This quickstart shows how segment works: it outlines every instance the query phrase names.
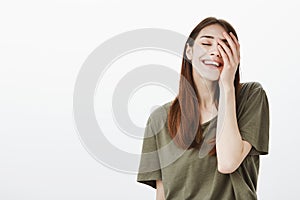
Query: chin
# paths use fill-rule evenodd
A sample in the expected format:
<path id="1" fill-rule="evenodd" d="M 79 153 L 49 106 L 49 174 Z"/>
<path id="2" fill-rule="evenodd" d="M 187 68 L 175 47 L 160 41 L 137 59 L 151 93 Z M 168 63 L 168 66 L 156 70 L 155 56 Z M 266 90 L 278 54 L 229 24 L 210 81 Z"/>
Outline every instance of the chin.
<path id="1" fill-rule="evenodd" d="M 206 80 L 209 81 L 218 81 L 220 77 L 220 73 L 203 73 L 203 75 L 201 77 Z"/>
<path id="2" fill-rule="evenodd" d="M 204 67 L 201 67 L 197 68 L 192 68 L 196 70 L 193 70 L 193 76 L 197 76 L 202 79 L 206 79 L 205 80 L 213 82 L 213 81 L 217 81 L 219 80 L 221 71 L 217 70 L 206 70 L 208 69 Z"/>
<path id="3" fill-rule="evenodd" d="M 216 77 L 204 77 L 206 80 L 214 82 L 214 81 L 218 81 L 219 79 L 219 75 L 218 77 L 214 78 Z"/>

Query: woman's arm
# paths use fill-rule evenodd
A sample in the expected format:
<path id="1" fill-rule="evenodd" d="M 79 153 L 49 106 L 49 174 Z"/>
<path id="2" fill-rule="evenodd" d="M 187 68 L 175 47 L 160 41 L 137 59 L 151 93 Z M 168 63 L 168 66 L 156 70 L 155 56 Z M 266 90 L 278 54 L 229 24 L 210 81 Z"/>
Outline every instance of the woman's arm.
<path id="1" fill-rule="evenodd" d="M 222 173 L 231 173 L 236 170 L 247 155 L 251 149 L 252 145 L 246 141 L 242 140 L 240 132 L 238 126 L 236 115 L 235 97 L 235 93 L 234 86 L 228 88 L 220 86 L 220 96 L 218 116 L 217 127 L 216 148 L 217 152 L 218 170 Z"/>
<path id="2" fill-rule="evenodd" d="M 156 188 L 157 186 L 156 191 L 156 200 L 165 200 L 164 190 L 162 181 L 161 180 L 157 180 L 156 183 Z"/>
<path id="3" fill-rule="evenodd" d="M 240 62 L 240 47 L 239 43 L 237 39 L 232 33 L 228 34 L 226 32 L 222 33 L 228 42 L 229 46 L 227 46 L 222 40 L 218 40 L 220 45 L 218 47 L 224 62 L 223 70 L 222 70 L 219 81 L 220 92 L 219 103 L 218 118 L 217 125 L 216 148 L 217 152 L 218 170 L 222 173 L 231 173 L 236 170 L 247 155 L 251 149 L 251 144 L 249 142 L 242 140 L 237 121 L 236 114 L 235 88 L 234 86 L 235 74 Z"/>

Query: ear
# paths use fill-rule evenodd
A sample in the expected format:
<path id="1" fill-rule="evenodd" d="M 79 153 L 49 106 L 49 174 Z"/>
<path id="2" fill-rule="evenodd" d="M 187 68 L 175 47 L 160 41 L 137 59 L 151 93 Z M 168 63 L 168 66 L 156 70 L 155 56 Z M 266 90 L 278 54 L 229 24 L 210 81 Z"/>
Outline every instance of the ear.
<path id="1" fill-rule="evenodd" d="M 192 60 L 193 51 L 192 47 L 189 46 L 189 44 L 185 44 L 187 45 L 186 50 L 185 54 L 186 52 L 186 57 L 190 60 Z"/>

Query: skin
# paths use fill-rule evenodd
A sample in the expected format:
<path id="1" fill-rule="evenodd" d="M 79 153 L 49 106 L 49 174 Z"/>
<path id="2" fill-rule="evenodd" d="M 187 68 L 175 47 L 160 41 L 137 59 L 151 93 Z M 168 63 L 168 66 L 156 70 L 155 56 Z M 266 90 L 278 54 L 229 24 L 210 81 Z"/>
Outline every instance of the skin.
<path id="1" fill-rule="evenodd" d="M 228 34 L 223 27 L 217 24 L 210 25 L 202 29 L 195 40 L 193 47 L 187 46 L 186 54 L 188 59 L 191 61 L 193 68 L 193 77 L 196 84 L 201 103 L 199 106 L 201 115 L 201 123 L 208 121 L 217 115 L 218 115 L 217 124 L 216 145 L 217 155 L 218 171 L 224 174 L 233 173 L 240 165 L 250 151 L 252 146 L 251 144 L 246 141 L 242 140 L 239 130 L 236 115 L 236 109 L 234 81 L 235 75 L 238 65 L 240 62 L 240 45 L 237 39 L 232 33 Z M 157 180 L 157 200 L 163 200 L 164 198 L 163 187 L 162 180 Z M 221 67 L 217 68 L 203 63 L 203 60 L 214 60 L 221 64 Z M 213 100 L 218 84 L 220 89 L 219 103 L 218 108 Z M 208 36 L 212 38 L 204 37 Z"/>
<path id="2" fill-rule="evenodd" d="M 157 188 L 156 193 L 156 200 L 165 200 L 165 196 L 164 191 L 163 184 L 161 180 L 157 180 L 156 183 Z"/>

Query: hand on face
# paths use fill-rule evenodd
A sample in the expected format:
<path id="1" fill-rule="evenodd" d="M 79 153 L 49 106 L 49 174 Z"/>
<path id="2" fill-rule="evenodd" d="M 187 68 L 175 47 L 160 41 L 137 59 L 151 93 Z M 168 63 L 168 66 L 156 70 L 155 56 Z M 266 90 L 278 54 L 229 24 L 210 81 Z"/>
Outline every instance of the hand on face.
<path id="1" fill-rule="evenodd" d="M 236 71 L 238 66 L 240 62 L 240 46 L 238 41 L 236 37 L 230 32 L 230 36 L 227 32 L 223 32 L 223 34 L 229 45 L 228 47 L 222 40 L 218 39 L 218 48 L 220 52 L 224 62 L 223 69 L 220 76 L 219 81 L 219 85 L 226 86 L 224 87 L 230 86 L 228 87 L 233 86 Z"/>

